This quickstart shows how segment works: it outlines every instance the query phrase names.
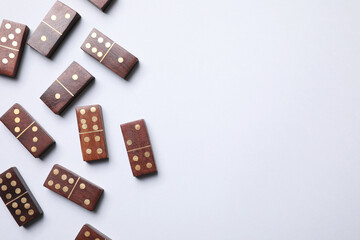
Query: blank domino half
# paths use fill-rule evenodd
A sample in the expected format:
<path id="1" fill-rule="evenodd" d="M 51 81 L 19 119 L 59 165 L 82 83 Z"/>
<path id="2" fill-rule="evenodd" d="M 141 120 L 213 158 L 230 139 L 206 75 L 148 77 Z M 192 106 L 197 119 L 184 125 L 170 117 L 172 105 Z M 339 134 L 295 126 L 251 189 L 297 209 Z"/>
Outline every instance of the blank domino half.
<path id="1" fill-rule="evenodd" d="M 15 220 L 20 227 L 27 223 L 31 221 L 39 216 L 43 213 L 41 208 L 32 194 L 30 190 L 22 177 L 16 167 L 13 167 L 0 174 L 0 196 Z"/>
<path id="2" fill-rule="evenodd" d="M 14 22 L 7 20 L 3 20 L 0 30 L 0 60 L 1 58 L 0 67 L 0 74 L 6 75 L 14 78 L 16 74 L 21 61 L 22 55 L 29 29 L 26 25 Z"/>
<path id="3" fill-rule="evenodd" d="M 90 2 L 98 8 L 103 11 L 105 11 L 108 6 L 109 6 L 112 1 L 113 0 L 89 0 Z"/>

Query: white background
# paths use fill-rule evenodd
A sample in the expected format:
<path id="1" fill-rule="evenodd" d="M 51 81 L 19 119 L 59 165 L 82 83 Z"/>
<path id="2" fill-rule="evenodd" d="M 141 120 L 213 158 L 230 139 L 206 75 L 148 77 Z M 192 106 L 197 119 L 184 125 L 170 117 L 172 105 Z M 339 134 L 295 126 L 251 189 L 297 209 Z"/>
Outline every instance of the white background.
<path id="1" fill-rule="evenodd" d="M 84 223 L 91 224 L 113 239 L 152 240 L 166 239 L 177 240 L 191 239 L 296 240 L 360 240 L 360 30 L 360 2 L 356 0 L 256 0 L 250 1 L 228 0 L 219 1 L 199 0 L 117 0 L 105 15 L 86 0 L 62 0 L 81 14 L 81 19 L 51 60 L 26 47 L 17 80 L 0 76 L 0 114 L 17 102 L 23 105 L 57 142 L 56 147 L 42 160 L 33 158 L 1 123 L 0 128 L 0 172 L 16 165 L 44 210 L 44 217 L 27 228 L 19 228 L 4 205 L 0 206 L 0 221 L 1 239 L 16 239 L 53 240 L 74 239 Z M 104 188 L 105 192 L 96 212 L 90 212 L 41 186 L 55 163 L 59 163 Z M 74 59 L 96 77 L 95 83 L 61 117 L 53 114 L 39 98 L 42 94 Z M 89 164 L 82 161 L 74 107 L 88 104 L 102 104 L 110 158 L 108 162 Z M 139 58 L 140 64 L 130 81 L 125 81 L 83 52 L 80 46 L 94 26 Z M 119 124 L 143 118 L 147 122 L 159 175 L 139 180 L 132 176 Z M 38 0 L 1 0 L 0 17 L 27 24 L 33 32 L 55 1 Z"/>

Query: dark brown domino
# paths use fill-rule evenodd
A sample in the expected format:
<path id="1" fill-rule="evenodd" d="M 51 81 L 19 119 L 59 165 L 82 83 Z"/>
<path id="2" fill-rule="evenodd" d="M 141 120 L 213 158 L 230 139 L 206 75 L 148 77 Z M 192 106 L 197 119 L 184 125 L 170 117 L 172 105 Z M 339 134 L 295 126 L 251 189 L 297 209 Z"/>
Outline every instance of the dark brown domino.
<path id="1" fill-rule="evenodd" d="M 54 52 L 60 44 L 76 22 L 80 19 L 80 15 L 75 11 L 60 1 L 56 1 L 56 2 L 50 10 L 37 28 L 31 36 L 27 43 L 29 46 L 37 51 L 41 54 L 47 57 L 51 57 Z"/>
<path id="2" fill-rule="evenodd" d="M 23 145 L 34 157 L 38 158 L 52 146 L 55 142 L 51 136 L 41 127 L 39 123 L 35 121 L 32 117 L 21 105 L 16 103 L 0 118 L 0 120 L 9 130 Z"/>
<path id="3" fill-rule="evenodd" d="M 98 8 L 103 11 L 105 11 L 107 7 L 108 7 L 112 0 L 89 0 L 90 2 Z"/>
<path id="4" fill-rule="evenodd" d="M 16 167 L 13 167 L 0 174 L 0 196 L 15 220 L 20 227 L 27 223 L 31 221 L 39 216 L 43 213 L 41 208 L 32 194 L 30 190 L 19 172 Z"/>
<path id="5" fill-rule="evenodd" d="M 152 150 L 146 126 L 144 120 L 137 120 L 137 121 L 126 123 L 121 125 L 121 128 L 125 143 L 132 171 L 134 176 L 136 177 L 147 174 L 153 173 L 157 171 Z"/>
<path id="6" fill-rule="evenodd" d="M 107 159 L 108 157 L 104 127 L 103 124 L 102 109 L 100 105 L 92 105 L 88 106 L 76 107 L 76 113 L 79 133 L 82 153 L 84 161 L 92 161 L 96 160 Z"/>
<path id="7" fill-rule="evenodd" d="M 75 240 L 111 240 L 111 239 L 96 229 L 92 226 L 88 224 L 85 224 L 80 231 L 77 236 Z"/>
<path id="8" fill-rule="evenodd" d="M 0 67 L 0 74 L 12 77 L 15 77 L 19 66 L 21 61 L 22 55 L 29 29 L 26 25 L 14 22 L 7 20 L 3 20 L 0 30 L 0 60 L 1 58 Z"/>
<path id="9" fill-rule="evenodd" d="M 67 169 L 57 164 L 55 164 L 48 176 L 43 186 L 66 198 L 70 200 L 88 210 L 92 211 L 95 207 L 98 201 L 104 190 L 98 186 L 81 177 Z"/>
<path id="10" fill-rule="evenodd" d="M 103 64 L 115 73 L 121 77 L 125 79 L 129 74 L 138 62 L 138 59 L 133 55 L 113 41 L 98 30 L 94 28 L 89 35 L 81 47 L 82 50 Z"/>
<path id="11" fill-rule="evenodd" d="M 61 114 L 65 109 L 86 87 L 94 78 L 88 71 L 79 64 L 77 62 L 73 62 L 53 83 L 43 94 L 40 98 L 55 114 Z"/>

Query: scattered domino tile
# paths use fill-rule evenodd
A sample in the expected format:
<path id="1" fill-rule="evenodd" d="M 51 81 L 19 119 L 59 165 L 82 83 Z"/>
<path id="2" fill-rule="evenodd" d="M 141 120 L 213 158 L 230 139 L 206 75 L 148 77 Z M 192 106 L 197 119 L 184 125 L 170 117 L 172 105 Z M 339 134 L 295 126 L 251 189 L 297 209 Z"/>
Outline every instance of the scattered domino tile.
<path id="1" fill-rule="evenodd" d="M 56 2 L 47 14 L 35 31 L 31 36 L 27 43 L 29 46 L 37 51 L 41 54 L 47 57 L 51 57 L 54 52 L 74 25 L 80 18 L 80 15 L 75 11 L 60 1 L 56 1 Z"/>
<path id="2" fill-rule="evenodd" d="M 81 47 L 82 50 L 103 64 L 115 73 L 121 77 L 125 79 L 138 62 L 138 59 L 126 50 L 113 41 L 98 30 L 94 28 L 89 35 Z"/>
<path id="3" fill-rule="evenodd" d="M 112 0 L 89 0 L 90 2 L 98 8 L 103 11 L 108 7 Z"/>
<path id="4" fill-rule="evenodd" d="M 73 62 L 53 83 L 43 94 L 40 98 L 55 114 L 61 114 L 65 109 L 85 88 L 94 78 L 88 71 L 79 64 L 77 62 Z"/>
<path id="5" fill-rule="evenodd" d="M 111 239 L 96 229 L 92 226 L 88 224 L 85 224 L 80 231 L 75 240 L 111 240 Z"/>
<path id="6" fill-rule="evenodd" d="M 133 174 L 136 177 L 143 175 L 152 173 L 157 172 L 150 141 L 144 120 L 137 120 L 137 121 L 126 123 L 121 125 L 121 128 L 123 135 L 130 163 Z"/>
<path id="7" fill-rule="evenodd" d="M 108 159 L 106 141 L 103 123 L 102 110 L 100 105 L 91 105 L 89 106 L 76 107 L 76 112 L 79 134 L 83 159 L 85 161 L 91 161 L 103 159 Z"/>
<path id="8" fill-rule="evenodd" d="M 65 168 L 57 164 L 55 164 L 48 176 L 43 186 L 66 198 L 70 200 L 88 210 L 93 211 L 98 201 L 104 190 L 98 186 L 92 183 L 76 174 Z"/>
<path id="9" fill-rule="evenodd" d="M 43 213 L 41 208 L 32 194 L 30 190 L 22 177 L 16 167 L 12 167 L 0 175 L 0 196 L 15 220 L 20 227 L 27 223 L 31 221 L 39 216 Z"/>
<path id="10" fill-rule="evenodd" d="M 16 103 L 0 118 L 0 120 L 9 130 L 23 145 L 34 157 L 38 158 L 52 146 L 55 142 L 51 136 L 43 129 L 21 105 Z"/>
<path id="11" fill-rule="evenodd" d="M 22 54 L 25 44 L 26 39 L 29 31 L 29 29 L 26 25 L 14 22 L 7 20 L 3 20 L 0 30 L 0 60 L 1 58 L 0 67 L 0 74 L 7 75 L 5 76 L 15 77 L 22 58 Z"/>

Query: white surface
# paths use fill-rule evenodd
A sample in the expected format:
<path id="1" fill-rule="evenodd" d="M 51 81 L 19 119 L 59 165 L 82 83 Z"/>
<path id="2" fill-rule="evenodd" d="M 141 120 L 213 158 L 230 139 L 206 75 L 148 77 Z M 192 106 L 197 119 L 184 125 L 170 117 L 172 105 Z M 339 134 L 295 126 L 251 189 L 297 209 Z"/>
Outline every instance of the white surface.
<path id="1" fill-rule="evenodd" d="M 152 240 L 171 239 L 318 240 L 358 240 L 360 220 L 360 126 L 360 31 L 360 2 L 356 0 L 266 0 L 244 1 L 233 0 L 215 1 L 117 0 L 106 15 L 85 0 L 78 1 L 62 0 L 81 14 L 82 19 L 50 61 L 27 46 L 17 80 L 0 77 L 0 114 L 4 112 L 15 102 L 22 104 L 57 141 L 56 147 L 44 160 L 34 159 L 9 132 L 4 126 L 0 125 L 1 172 L 12 166 L 17 166 L 44 210 L 44 217 L 27 229 L 18 227 L 3 204 L 0 208 L 1 239 L 74 239 L 83 224 L 90 223 L 113 239 Z M 74 59 L 96 76 L 96 82 L 76 101 L 75 105 L 102 104 L 110 158 L 109 162 L 88 165 L 82 161 L 76 123 L 74 104 L 62 117 L 56 116 L 38 98 Z M 61 164 L 104 188 L 105 194 L 96 213 L 90 212 L 46 189 L 42 185 L 54 163 Z M 79 47 L 94 26 L 138 57 L 141 64 L 128 83 L 84 53 Z M 144 117 L 148 127 L 159 172 L 157 176 L 140 180 L 132 176 L 119 124 Z M 33 32 L 52 5 L 54 1 L 18 0 L 1 3 L 0 17 L 28 24 Z"/>

